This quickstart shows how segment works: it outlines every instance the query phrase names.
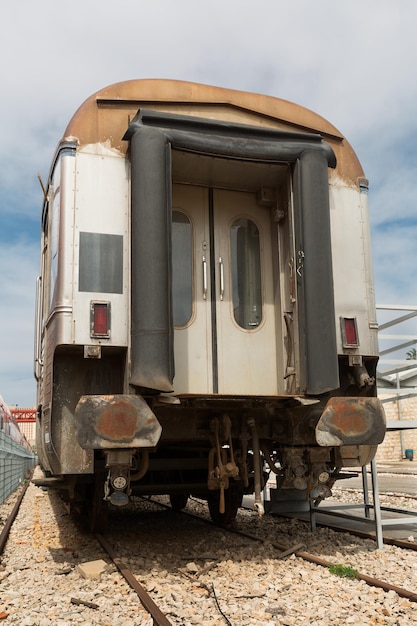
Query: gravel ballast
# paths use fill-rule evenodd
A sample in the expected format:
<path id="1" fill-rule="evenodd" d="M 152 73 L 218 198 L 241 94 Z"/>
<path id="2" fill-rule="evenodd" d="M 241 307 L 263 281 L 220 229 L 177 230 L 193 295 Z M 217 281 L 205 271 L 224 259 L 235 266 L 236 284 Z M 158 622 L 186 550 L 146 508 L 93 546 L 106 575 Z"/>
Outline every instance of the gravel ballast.
<path id="1" fill-rule="evenodd" d="M 229 623 L 234 626 L 315 625 L 373 624 L 398 625 L 417 624 L 417 604 L 400 597 L 394 592 L 371 587 L 362 581 L 343 578 L 293 555 L 281 560 L 272 543 L 277 542 L 290 546 L 303 543 L 307 551 L 330 561 L 412 591 L 417 591 L 417 553 L 390 546 L 378 551 L 374 542 L 324 528 L 311 532 L 308 525 L 292 520 L 266 516 L 260 521 L 254 512 L 240 510 L 236 524 L 239 529 L 269 539 L 264 545 L 160 508 L 155 504 L 141 500 L 117 511 L 111 519 L 106 538 L 173 624 L 215 626 Z M 68 515 L 58 495 L 30 484 L 0 562 L 0 616 L 6 624 L 18 624 L 22 626 L 65 626 L 72 624 L 112 626 L 152 624 L 152 620 L 96 540 Z M 102 559 L 106 564 L 98 578 L 84 578 L 79 565 Z M 200 501 L 190 500 L 187 508 L 208 517 L 206 506 Z M 15 494 L 0 509 L 0 526 L 13 505 Z M 336 489 L 336 497 L 353 499 L 355 494 L 339 494 Z"/>

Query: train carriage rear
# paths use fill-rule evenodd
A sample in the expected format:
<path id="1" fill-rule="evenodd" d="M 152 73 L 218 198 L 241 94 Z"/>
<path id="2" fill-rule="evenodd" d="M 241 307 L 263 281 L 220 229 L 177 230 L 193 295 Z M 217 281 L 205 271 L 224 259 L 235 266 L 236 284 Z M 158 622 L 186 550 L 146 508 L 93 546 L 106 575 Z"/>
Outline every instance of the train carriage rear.
<path id="1" fill-rule="evenodd" d="M 124 505 L 131 495 L 170 494 L 172 505 L 181 509 L 190 494 L 207 498 L 214 521 L 225 524 L 233 519 L 244 493 L 255 492 L 255 509 L 263 513 L 262 493 L 266 467 L 277 475 L 277 490 L 284 506 L 300 496 L 306 502 L 329 495 L 334 482 L 343 467 L 364 465 L 372 459 L 385 431 L 384 412 L 376 396 L 375 375 L 378 355 L 367 202 L 367 182 L 357 158 L 345 138 L 324 119 L 303 108 L 275 98 L 176 81 L 137 80 L 114 85 L 95 94 L 82 105 L 69 124 L 52 163 L 43 205 L 41 271 L 38 283 L 35 371 L 38 387 L 37 448 L 44 470 L 58 480 L 71 502 L 89 502 L 94 527 L 103 519 L 103 504 Z"/>

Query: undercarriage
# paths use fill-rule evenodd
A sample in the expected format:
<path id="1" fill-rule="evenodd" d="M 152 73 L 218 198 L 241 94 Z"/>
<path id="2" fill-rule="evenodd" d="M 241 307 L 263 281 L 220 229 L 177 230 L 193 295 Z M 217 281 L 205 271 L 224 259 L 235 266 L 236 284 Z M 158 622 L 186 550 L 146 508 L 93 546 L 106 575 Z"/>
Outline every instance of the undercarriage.
<path id="1" fill-rule="evenodd" d="M 126 505 L 133 496 L 168 495 L 174 509 L 184 508 L 190 495 L 207 500 L 212 519 L 216 524 L 227 525 L 234 520 L 244 494 L 254 494 L 254 509 L 261 517 L 264 513 L 264 491 L 268 478 L 275 476 L 276 490 L 282 511 L 287 511 L 296 501 L 313 502 L 330 496 L 332 487 L 344 467 L 358 467 L 369 463 L 376 451 L 376 446 L 367 442 L 379 437 L 384 425 L 382 418 L 369 424 L 363 418 L 364 411 L 374 407 L 374 418 L 379 407 L 376 398 L 335 398 L 311 399 L 293 396 L 262 398 L 183 396 L 176 403 L 159 396 L 148 400 L 147 406 L 160 425 L 162 434 L 157 445 L 146 448 L 133 448 L 120 440 L 119 448 L 115 442 L 116 428 L 113 422 L 113 441 L 93 452 L 92 473 L 62 476 L 60 487 L 66 500 L 85 509 L 90 519 L 90 527 L 95 531 L 104 529 L 108 507 Z M 332 423 L 327 418 L 327 436 L 337 423 L 340 437 L 345 437 L 341 445 L 317 445 L 317 432 L 330 406 L 333 412 Z M 352 414 L 356 415 L 357 425 L 355 434 L 342 433 L 340 420 L 346 419 L 348 408 L 351 414 L 350 427 L 352 429 Z M 118 396 L 106 396 L 106 402 L 117 406 Z M 102 414 L 98 413 L 94 437 L 98 440 L 98 427 Z M 336 409 L 344 410 L 338 424 Z M 356 432 L 360 424 L 362 432 Z"/>

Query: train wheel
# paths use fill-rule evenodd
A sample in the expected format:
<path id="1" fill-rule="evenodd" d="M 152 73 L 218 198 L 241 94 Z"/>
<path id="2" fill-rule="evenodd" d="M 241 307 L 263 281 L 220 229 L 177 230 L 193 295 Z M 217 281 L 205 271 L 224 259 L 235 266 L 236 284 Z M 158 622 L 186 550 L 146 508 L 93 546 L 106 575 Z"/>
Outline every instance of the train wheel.
<path id="1" fill-rule="evenodd" d="M 211 518 L 216 525 L 223 527 L 230 525 L 235 520 L 238 510 L 242 503 L 243 494 L 240 489 L 234 488 L 230 488 L 224 491 L 225 509 L 224 513 L 220 513 L 219 509 L 220 499 L 220 490 L 216 490 L 209 493 L 208 500 L 208 505 Z"/>
<path id="2" fill-rule="evenodd" d="M 180 511 L 186 507 L 188 500 L 188 495 L 186 494 L 172 494 L 168 497 L 170 498 L 170 503 L 172 508 L 177 511 Z"/>
<path id="3" fill-rule="evenodd" d="M 106 530 L 108 521 L 108 503 L 104 499 L 104 488 L 105 474 L 96 474 L 94 477 L 94 482 L 88 491 L 87 513 L 90 531 L 93 533 L 102 533 Z"/>

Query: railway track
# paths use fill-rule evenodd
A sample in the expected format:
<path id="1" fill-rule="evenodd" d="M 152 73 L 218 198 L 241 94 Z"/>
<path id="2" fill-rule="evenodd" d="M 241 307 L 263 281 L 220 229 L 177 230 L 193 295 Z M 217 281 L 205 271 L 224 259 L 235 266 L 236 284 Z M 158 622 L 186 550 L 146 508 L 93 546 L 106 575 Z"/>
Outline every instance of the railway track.
<path id="1" fill-rule="evenodd" d="M 163 497 L 154 502 L 134 503 L 141 511 L 119 510 L 111 521 L 109 531 L 105 537 L 98 536 L 99 544 L 66 515 L 56 494 L 41 492 L 31 485 L 32 509 L 28 516 L 35 522 L 33 563 L 28 559 L 29 567 L 37 567 L 45 574 L 43 550 L 55 553 L 50 568 L 58 563 L 67 574 L 58 576 L 67 582 L 62 588 L 66 619 L 70 623 L 84 617 L 86 622 L 105 624 L 217 624 L 265 624 L 295 623 L 298 610 L 311 610 L 308 606 L 315 594 L 315 581 L 319 581 L 317 589 L 335 590 L 335 597 L 348 593 L 366 595 L 363 584 L 376 596 L 385 612 L 403 611 L 402 618 L 415 607 L 417 596 L 413 591 L 395 582 L 380 581 L 378 576 L 363 573 L 358 558 L 361 550 L 370 559 L 376 553 L 370 540 L 353 543 L 343 535 L 339 542 L 333 540 L 333 531 L 319 531 L 313 534 L 297 521 L 268 518 L 259 522 L 253 514 L 239 513 L 238 527 L 226 531 L 215 527 L 209 521 L 205 504 L 196 500 L 189 503 L 194 516 L 188 517 L 166 510 Z M 115 565 L 101 580 L 80 583 L 76 564 L 81 561 L 110 557 Z M 115 566 L 134 592 L 129 592 L 124 585 L 117 612 L 107 623 L 103 617 L 106 607 L 102 596 L 109 596 L 122 587 Z M 13 620 L 14 616 L 22 619 L 13 602 L 6 605 L 4 591 L 9 592 L 7 582 L 13 573 L 3 579 L 0 570 L 0 612 L 9 612 L 8 623 L 27 623 Z M 359 576 L 347 582 L 329 571 L 329 565 L 337 564 L 337 558 L 347 567 L 352 563 Z M 19 559 L 16 553 L 22 549 L 15 532 L 8 554 L 1 561 L 8 571 L 7 561 Z M 338 549 L 329 559 L 319 537 L 327 532 Z M 50 502 L 57 527 L 53 530 L 42 516 Z M 147 611 L 136 609 L 136 618 L 132 619 L 133 595 L 140 599 Z M 58 552 L 68 550 L 69 536 L 73 550 L 64 562 Z M 339 620 L 345 619 L 349 609 L 339 608 Z M 101 622 L 92 621 L 93 612 L 101 613 Z M 69 609 L 69 601 L 77 600 L 81 603 L 73 609 Z M 396 608 L 386 602 L 396 596 Z M 21 582 L 27 570 L 19 569 Z M 316 623 L 327 624 L 325 615 Z M 250 575 L 251 585 L 242 583 Z M 44 591 L 50 579 L 45 575 Z M 310 592 L 309 602 L 302 599 Z M 48 608 L 48 602 L 43 599 L 43 606 Z"/>
<path id="2" fill-rule="evenodd" d="M 291 546 L 278 542 L 274 541 L 270 544 L 278 551 L 276 558 L 284 558 L 292 554 L 300 558 L 305 561 L 319 565 L 319 566 L 331 569 L 334 563 L 302 549 L 304 544 L 296 544 Z M 358 580 L 362 580 L 371 586 L 383 589 L 385 591 L 394 591 L 398 595 L 413 602 L 417 602 L 417 592 L 407 590 L 380 579 L 357 572 L 354 577 Z M 257 536 L 249 533 L 240 531 L 235 528 L 226 528 L 222 530 L 250 539 L 257 542 L 266 543 L 266 539 Z M 387 539 L 387 543 L 400 548 L 417 551 L 417 543 L 391 539 Z M 350 533 L 363 539 L 374 540 L 373 533 L 354 532 Z M 212 523 L 205 518 L 184 512 L 182 514 L 191 515 L 195 518 L 205 522 Z M 346 532 L 346 530 L 341 527 L 334 529 L 341 532 Z"/>
<path id="3" fill-rule="evenodd" d="M 137 594 L 142 604 L 152 618 L 154 626 L 171 626 L 171 623 L 166 616 L 155 603 L 150 595 L 135 577 L 130 569 L 122 561 L 102 535 L 98 534 L 95 536 L 105 551 L 109 556 L 127 582 Z"/>
<path id="4" fill-rule="evenodd" d="M 10 532 L 11 527 L 18 513 L 20 506 L 25 495 L 26 491 L 29 486 L 30 482 L 29 482 L 32 475 L 32 471 L 30 476 L 24 483 L 16 497 L 13 505 L 10 510 L 5 516 L 0 528 L 0 557 L 3 552 L 5 546 Z"/>

